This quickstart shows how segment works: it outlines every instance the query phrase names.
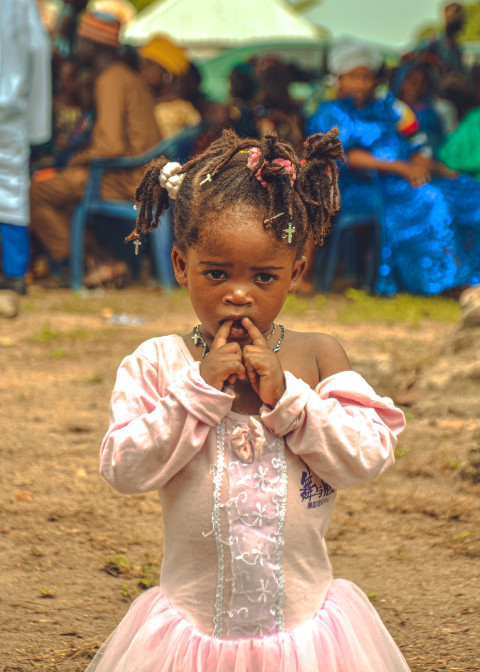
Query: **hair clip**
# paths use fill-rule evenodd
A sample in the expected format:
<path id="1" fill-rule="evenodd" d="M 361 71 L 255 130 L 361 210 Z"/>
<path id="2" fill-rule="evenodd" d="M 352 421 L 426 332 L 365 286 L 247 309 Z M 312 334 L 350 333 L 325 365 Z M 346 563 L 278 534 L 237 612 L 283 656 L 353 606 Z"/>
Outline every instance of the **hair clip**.
<path id="1" fill-rule="evenodd" d="M 290 243 L 292 242 L 292 236 L 296 229 L 295 228 L 292 224 L 292 223 L 291 219 L 290 221 L 287 228 L 283 230 L 282 238 L 287 238 L 287 242 Z"/>
<path id="2" fill-rule="evenodd" d="M 208 173 L 204 179 L 200 182 L 200 186 L 207 182 L 212 182 L 212 178 L 215 174 L 215 170 L 212 174 Z"/>
<path id="3" fill-rule="evenodd" d="M 281 216 L 285 214 L 286 213 L 282 212 L 280 213 L 279 213 L 274 216 L 264 220 L 264 224 L 276 219 Z"/>

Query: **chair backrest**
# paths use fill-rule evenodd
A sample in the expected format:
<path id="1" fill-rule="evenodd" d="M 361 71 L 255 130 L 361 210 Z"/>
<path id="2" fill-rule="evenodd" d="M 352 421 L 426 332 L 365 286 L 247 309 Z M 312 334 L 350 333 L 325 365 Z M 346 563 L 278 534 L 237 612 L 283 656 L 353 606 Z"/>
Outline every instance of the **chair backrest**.
<path id="1" fill-rule="evenodd" d="M 164 155 L 180 163 L 185 163 L 191 156 L 196 141 L 204 128 L 203 124 L 185 128 L 178 134 L 165 140 L 157 145 L 157 151 L 155 156 Z"/>
<path id="2" fill-rule="evenodd" d="M 163 140 L 146 152 L 132 157 L 119 157 L 111 159 L 96 158 L 91 161 L 89 178 L 84 193 L 83 200 L 87 202 L 101 200 L 100 192 L 103 175 L 105 171 L 133 168 L 144 165 L 158 156 L 164 155 L 171 160 L 183 163 L 189 159 L 197 139 L 204 128 L 203 123 L 195 126 L 184 128 L 179 134 Z"/>

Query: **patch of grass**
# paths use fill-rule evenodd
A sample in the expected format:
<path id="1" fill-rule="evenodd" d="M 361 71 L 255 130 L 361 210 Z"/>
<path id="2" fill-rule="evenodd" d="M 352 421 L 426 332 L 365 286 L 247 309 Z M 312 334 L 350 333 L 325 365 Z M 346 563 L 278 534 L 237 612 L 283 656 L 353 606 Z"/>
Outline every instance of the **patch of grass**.
<path id="1" fill-rule="evenodd" d="M 306 314 L 307 312 L 314 311 L 321 311 L 327 306 L 327 298 L 322 294 L 316 294 L 311 297 L 304 297 L 293 294 L 288 294 L 281 312 L 297 316 Z"/>
<path id="2" fill-rule="evenodd" d="M 128 602 L 132 602 L 139 593 L 140 591 L 138 587 L 138 586 L 131 585 L 124 583 L 126 584 L 122 584 L 122 595 L 124 599 Z"/>
<path id="3" fill-rule="evenodd" d="M 112 556 L 105 561 L 104 570 L 109 574 L 115 576 L 123 575 L 130 576 L 133 570 L 133 566 L 125 555 L 119 555 L 115 556 Z"/>
<path id="4" fill-rule="evenodd" d="M 22 300 L 22 312 L 32 312 L 35 310 L 36 306 L 35 302 L 32 299 Z"/>
<path id="5" fill-rule="evenodd" d="M 156 585 L 158 585 L 159 577 L 159 562 L 156 561 L 149 556 L 146 556 L 147 558 L 146 562 L 142 564 L 140 569 L 138 573 L 139 575 L 139 587 L 143 589 L 147 589 Z"/>
<path id="6" fill-rule="evenodd" d="M 72 340 L 83 340 L 88 339 L 91 335 L 92 332 L 89 331 L 84 329 L 78 329 L 68 332 L 65 333 L 65 336 Z"/>
<path id="7" fill-rule="evenodd" d="M 52 329 L 50 323 L 43 323 L 40 333 L 35 336 L 34 340 L 40 343 L 49 343 L 54 340 L 58 339 L 61 335 L 61 332 Z"/>
<path id="8" fill-rule="evenodd" d="M 96 302 L 93 297 L 88 297 L 88 301 L 82 294 L 72 292 L 66 295 L 65 299 L 62 302 L 61 309 L 65 312 L 72 314 L 91 314 L 95 312 L 97 300 Z"/>
<path id="9" fill-rule="evenodd" d="M 115 575 L 121 575 L 126 578 L 135 579 L 135 583 L 131 582 L 122 584 L 121 591 L 123 598 L 130 603 L 141 591 L 146 590 L 154 586 L 158 585 L 159 580 L 160 562 L 149 555 L 145 555 L 145 562 L 139 567 L 134 568 L 124 555 L 110 557 L 105 567 L 107 573 Z"/>
<path id="10" fill-rule="evenodd" d="M 428 319 L 451 323 L 459 322 L 461 315 L 461 311 L 457 302 L 452 299 L 437 296 L 431 297 L 424 297 L 405 294 L 399 294 L 390 298 L 371 296 L 364 291 L 353 289 L 348 289 L 345 294 L 349 301 L 338 320 L 343 323 L 351 323 L 371 321 L 408 322 L 417 326 L 422 319 Z"/>
<path id="11" fill-rule="evenodd" d="M 63 359 L 66 355 L 65 351 L 61 349 L 54 349 L 49 352 L 49 356 L 54 359 Z"/>
<path id="12" fill-rule="evenodd" d="M 27 340 L 43 344 L 52 344 L 55 342 L 67 346 L 79 341 L 89 341 L 91 342 L 109 340 L 115 333 L 112 329 L 83 329 L 79 328 L 71 331 L 60 331 L 53 329 L 49 323 L 44 323 L 41 328 L 38 334 L 28 338 Z M 54 348 L 48 355 L 53 358 L 61 358 L 66 354 L 62 348 Z"/>
<path id="13" fill-rule="evenodd" d="M 395 458 L 400 458 L 406 456 L 410 451 L 411 450 L 407 447 L 399 448 L 401 447 L 397 446 L 394 452 Z"/>
<path id="14" fill-rule="evenodd" d="M 480 546 L 476 545 L 476 541 L 471 538 L 477 535 L 472 535 L 472 531 L 468 530 L 458 534 L 454 535 L 451 540 L 450 546 L 454 555 L 462 555 L 467 557 L 476 558 L 480 557 Z"/>
<path id="15" fill-rule="evenodd" d="M 103 380 L 103 375 L 99 373 L 92 373 L 94 374 L 89 374 L 85 379 L 86 382 L 89 383 L 97 384 L 102 382 Z"/>
<path id="16" fill-rule="evenodd" d="M 57 585 L 55 586 L 42 586 L 38 587 L 38 590 L 40 594 L 40 597 L 45 598 L 50 598 L 50 599 L 55 597 L 58 589 L 60 587 Z"/>

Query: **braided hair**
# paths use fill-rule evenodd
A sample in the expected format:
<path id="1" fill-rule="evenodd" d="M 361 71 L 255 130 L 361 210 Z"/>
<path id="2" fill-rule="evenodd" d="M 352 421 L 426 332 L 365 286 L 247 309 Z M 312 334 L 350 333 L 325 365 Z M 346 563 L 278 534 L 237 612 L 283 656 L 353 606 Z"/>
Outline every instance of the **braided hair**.
<path id="1" fill-rule="evenodd" d="M 296 229 L 291 241 L 299 256 L 309 236 L 316 244 L 322 244 L 330 226 L 330 219 L 338 208 L 338 175 L 337 162 L 346 160 L 338 135 L 338 129 L 334 128 L 327 133 L 310 136 L 304 144 L 304 159 L 300 160 L 290 145 L 279 140 L 276 135 L 267 135 L 262 139 L 240 138 L 231 130 L 227 130 L 205 150 L 173 172 L 185 175 L 176 199 L 174 214 L 174 234 L 176 243 L 182 250 L 198 242 L 200 231 L 211 213 L 240 204 L 253 206 L 262 213 L 265 230 L 270 230 L 279 241 L 285 238 L 285 228 L 291 221 Z M 137 189 L 135 198 L 139 209 L 136 226 L 126 241 L 134 239 L 158 226 L 160 216 L 169 206 L 169 194 L 159 183 L 160 173 L 169 160 L 161 156 L 147 164 L 144 176 Z M 254 150 L 257 161 L 252 169 L 249 157 Z"/>

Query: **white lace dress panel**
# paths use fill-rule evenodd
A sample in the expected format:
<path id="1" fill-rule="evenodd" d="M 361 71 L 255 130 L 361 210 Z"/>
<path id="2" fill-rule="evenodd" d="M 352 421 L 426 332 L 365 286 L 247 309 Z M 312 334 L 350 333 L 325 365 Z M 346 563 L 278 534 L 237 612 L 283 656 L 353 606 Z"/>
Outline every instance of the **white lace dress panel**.
<path id="1" fill-rule="evenodd" d="M 283 440 L 270 435 L 255 418 L 239 416 L 225 418 L 217 428 L 217 461 L 214 473 L 214 493 L 213 526 L 217 545 L 218 567 L 214 635 L 223 638 L 253 637 L 275 634 L 284 630 L 283 608 L 285 591 L 283 569 L 284 530 L 287 494 L 287 473 Z M 222 492 L 228 493 L 224 502 L 220 501 Z M 226 584 L 230 584 L 229 598 L 224 596 L 229 592 Z M 224 476 L 227 481 L 222 489 Z"/>

